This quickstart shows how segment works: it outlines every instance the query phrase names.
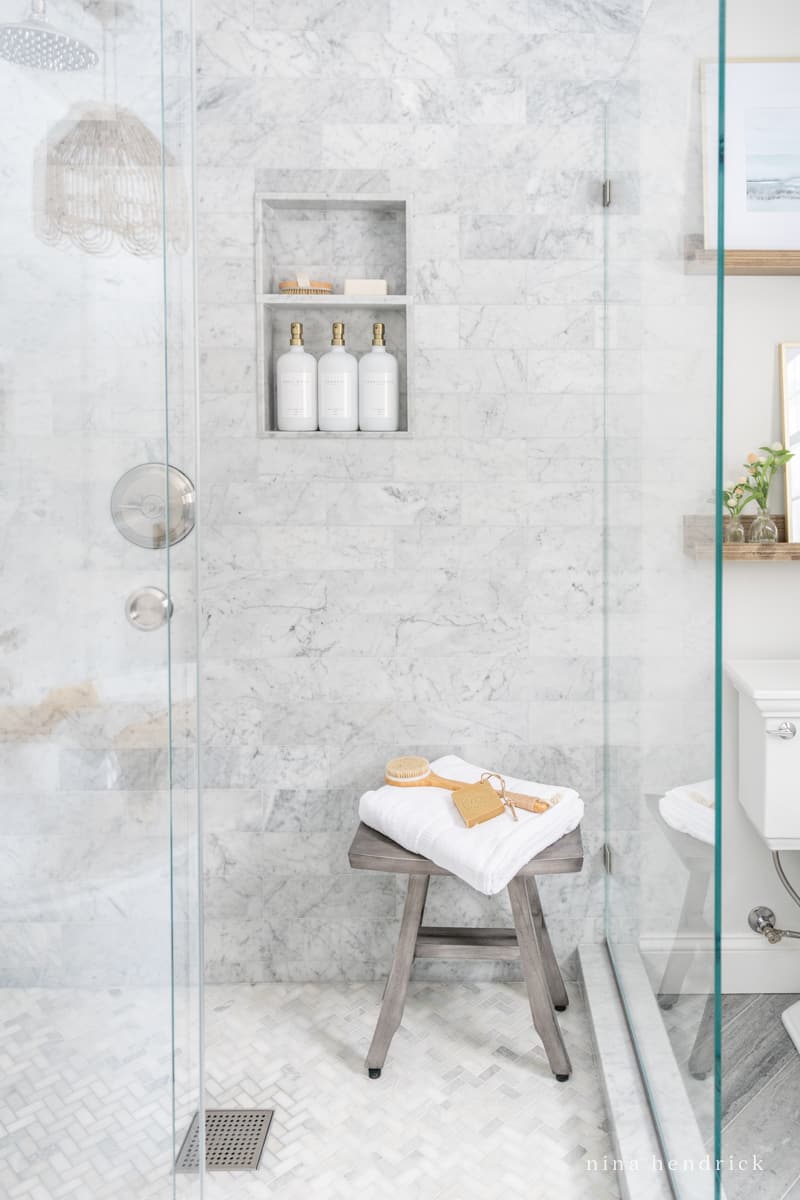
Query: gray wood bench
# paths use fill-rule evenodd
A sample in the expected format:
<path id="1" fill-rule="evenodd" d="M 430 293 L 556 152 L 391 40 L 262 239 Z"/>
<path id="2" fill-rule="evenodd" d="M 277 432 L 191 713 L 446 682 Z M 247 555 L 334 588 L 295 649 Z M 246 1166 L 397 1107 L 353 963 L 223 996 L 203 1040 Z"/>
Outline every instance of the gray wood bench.
<path id="1" fill-rule="evenodd" d="M 529 861 L 508 884 L 514 927 L 502 929 L 425 927 L 422 923 L 430 876 L 452 874 L 421 855 L 415 854 L 361 823 L 348 853 L 352 868 L 408 875 L 408 887 L 400 930 L 376 1028 L 366 1061 L 369 1078 L 379 1078 L 393 1037 L 401 1022 L 414 960 L 420 958 L 519 960 L 524 974 L 534 1027 L 541 1038 L 553 1074 L 560 1081 L 567 1081 L 572 1071 L 555 1012 L 567 1009 L 568 997 L 546 926 L 535 878 L 540 875 L 580 872 L 584 859 L 579 827 Z"/>

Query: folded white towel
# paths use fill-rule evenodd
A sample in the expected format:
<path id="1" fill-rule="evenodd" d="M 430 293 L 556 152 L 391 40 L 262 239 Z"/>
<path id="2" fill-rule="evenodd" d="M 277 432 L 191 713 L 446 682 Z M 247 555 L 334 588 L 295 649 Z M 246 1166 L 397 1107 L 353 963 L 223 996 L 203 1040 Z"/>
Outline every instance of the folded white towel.
<path id="1" fill-rule="evenodd" d="M 514 822 L 509 812 L 471 828 L 465 827 L 448 790 L 432 787 L 401 788 L 385 785 L 362 796 L 358 810 L 362 821 L 412 852 L 420 854 L 464 880 L 479 892 L 489 895 L 499 893 L 529 860 L 578 826 L 583 816 L 583 802 L 575 791 L 510 777 L 504 773 L 507 790 L 549 799 L 559 793 L 560 801 L 545 813 L 536 814 L 516 809 L 519 820 Z M 433 771 L 440 776 L 469 783 L 478 782 L 485 769 L 473 765 L 456 756 L 444 756 L 431 764 Z"/>
<path id="2" fill-rule="evenodd" d="M 712 778 L 694 784 L 678 787 L 667 792 L 659 801 L 659 811 L 665 822 L 673 828 L 710 845 L 715 845 L 715 783 Z"/>

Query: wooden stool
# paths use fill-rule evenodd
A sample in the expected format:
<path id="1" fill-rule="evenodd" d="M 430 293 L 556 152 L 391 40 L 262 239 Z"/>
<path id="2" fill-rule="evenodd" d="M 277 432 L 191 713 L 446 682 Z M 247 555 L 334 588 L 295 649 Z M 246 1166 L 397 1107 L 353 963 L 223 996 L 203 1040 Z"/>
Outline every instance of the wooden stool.
<path id="1" fill-rule="evenodd" d="M 421 855 L 415 854 L 361 823 L 348 853 L 352 868 L 409 875 L 408 887 L 398 940 L 373 1039 L 366 1060 L 369 1078 L 379 1078 L 393 1037 L 401 1022 L 414 958 L 521 960 L 534 1026 L 542 1041 L 552 1071 L 558 1081 L 566 1081 L 571 1073 L 571 1066 L 554 1010 L 565 1011 L 569 1000 L 549 937 L 534 876 L 580 872 L 584 860 L 579 827 L 529 861 L 507 885 L 514 921 L 514 929 L 422 927 L 422 920 L 430 876 L 452 874 Z"/>

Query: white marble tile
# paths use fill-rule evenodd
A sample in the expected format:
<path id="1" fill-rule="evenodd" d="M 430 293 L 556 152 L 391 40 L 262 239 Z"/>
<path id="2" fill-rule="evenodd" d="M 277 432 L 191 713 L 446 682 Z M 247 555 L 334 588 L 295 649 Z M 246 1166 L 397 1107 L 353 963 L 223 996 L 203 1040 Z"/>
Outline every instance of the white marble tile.
<path id="1" fill-rule="evenodd" d="M 445 0 L 433 7 L 404 3 L 400 0 L 390 0 L 392 30 L 406 34 L 422 32 L 447 31 L 455 32 L 493 30 L 497 29 L 524 33 L 528 28 L 527 0 L 508 0 L 501 9 L 489 8 L 479 0 Z"/>
<path id="2" fill-rule="evenodd" d="M 599 38 L 592 32 L 554 32 L 547 35 L 535 34 L 527 38 L 502 30 L 498 32 L 466 32 L 459 38 L 459 67 L 465 75 L 502 74 L 563 85 L 565 79 L 583 86 L 599 81 L 613 81 L 631 51 L 631 33 L 611 31 Z"/>
<path id="3" fill-rule="evenodd" d="M 458 257 L 459 249 L 459 217 L 455 212 L 444 213 L 420 214 L 414 222 L 414 254 L 423 261 L 435 256 L 446 256 L 454 259 Z"/>
<path id="4" fill-rule="evenodd" d="M 591 436 L 595 445 L 601 445 L 603 408 L 600 396 L 567 394 L 555 395 L 519 394 L 485 394 L 463 397 L 460 410 L 462 435 L 471 440 L 479 440 L 483 437 L 500 438 L 538 438 L 561 437 L 566 433 L 577 440 Z"/>
<path id="5" fill-rule="evenodd" d="M 463 126 L 482 125 L 520 124 L 526 121 L 526 101 L 525 88 L 521 81 L 510 78 L 488 76 L 482 79 L 468 79 L 461 82 L 459 102 L 459 118 Z"/>
<path id="6" fill-rule="evenodd" d="M 451 525 L 458 524 L 460 519 L 460 486 L 451 484 L 444 486 L 425 483 L 355 483 L 329 484 L 329 520 L 332 525 L 403 526 L 413 524 Z"/>
<path id="7" fill-rule="evenodd" d="M 629 31 L 632 37 L 638 29 L 642 19 L 642 0 L 601 0 L 588 6 L 577 0 L 567 0 L 556 9 L 544 0 L 529 0 L 529 13 L 530 29 L 533 34 L 551 34 L 564 31 L 584 32 L 589 30 L 619 32 Z"/>
<path id="8" fill-rule="evenodd" d="M 528 381 L 531 390 L 545 393 L 596 394 L 602 389 L 604 358 L 602 350 L 586 349 L 571 349 L 567 352 L 539 347 L 527 353 Z M 618 382 L 630 384 L 630 376 L 624 375 Z"/>
<path id="9" fill-rule="evenodd" d="M 418 299 L 430 304 L 502 304 L 510 302 L 508 298 L 524 294 L 526 283 L 526 265 L 524 261 L 482 261 L 478 260 L 462 261 L 435 258 L 419 261 L 416 266 L 416 294 Z"/>
<path id="10" fill-rule="evenodd" d="M 527 485 L 520 481 L 515 481 L 498 488 L 497 483 L 472 483 L 463 486 L 461 503 L 462 521 L 465 526 L 525 526 L 529 519 L 528 507 L 529 493 Z"/>
<path id="11" fill-rule="evenodd" d="M 457 351 L 439 350 L 435 352 L 420 350 L 417 355 L 416 368 L 417 385 L 421 390 L 460 392 L 517 392 L 526 390 L 527 374 L 524 354 L 514 349 L 494 350 L 465 347 Z"/>
<path id="12" fill-rule="evenodd" d="M 395 455 L 395 477 L 398 482 L 430 481 L 477 483 L 502 480 L 504 485 L 510 481 L 525 478 L 527 473 L 526 447 L 522 441 L 510 444 L 504 439 L 487 439 L 480 441 L 464 441 L 461 454 L 456 458 L 441 439 L 426 439 L 419 437 L 412 441 L 398 446 Z"/>
<path id="13" fill-rule="evenodd" d="M 251 302 L 255 291 L 255 272 L 252 257 L 245 262 L 233 256 L 226 257 L 215 247 L 216 253 L 205 255 L 198 262 L 198 278 L 201 297 L 213 295 L 222 303 L 238 304 Z M 205 389 L 206 385 L 201 376 L 201 384 Z"/>
<path id="14" fill-rule="evenodd" d="M 255 477 L 265 479 L 323 479 L 332 481 L 369 482 L 385 482 L 392 478 L 395 446 L 391 440 L 371 440 L 367 443 L 354 439 L 333 440 L 321 439 L 307 440 L 302 443 L 302 453 L 298 454 L 296 444 L 276 439 L 264 439 L 254 448 L 258 458 L 258 468 Z"/>
<path id="15" fill-rule="evenodd" d="M 417 571 L 422 563 L 427 562 L 453 570 L 470 570 L 476 561 L 491 562 L 494 570 L 515 571 L 526 552 L 526 537 L 524 529 L 516 528 L 503 524 L 497 526 L 472 524 L 467 537 L 454 539 L 450 527 L 398 527 L 394 532 L 395 557 L 394 564 L 400 570 Z"/>
<path id="16" fill-rule="evenodd" d="M 429 122 L 448 125 L 454 127 L 459 118 L 460 84 L 455 76 L 425 78 L 407 77 L 393 78 L 389 84 L 389 97 L 387 121 L 417 124 Z M 359 115 L 362 120 L 367 113 L 374 118 L 376 114 L 373 108 L 364 108 Z"/>
<path id="17" fill-rule="evenodd" d="M 345 167 L 391 169 L 410 167 L 426 170 L 455 169 L 457 145 L 450 125 L 426 123 L 417 126 L 365 123 L 329 123 L 322 126 L 321 166 L 325 169 L 335 169 Z"/>
<path id="18" fill-rule="evenodd" d="M 521 297 L 519 304 L 462 306 L 460 324 L 461 341 L 463 345 L 502 348 L 521 348 L 562 346 L 569 349 L 594 345 L 595 327 L 595 315 L 592 308 L 574 305 L 528 306 Z M 563 422 L 563 429 L 568 429 L 567 421 Z"/>
<path id="19" fill-rule="evenodd" d="M 500 215 L 481 215 L 461 221 L 461 254 L 466 259 L 474 257 L 491 259 L 546 258 L 597 259 L 602 243 L 601 226 L 595 217 L 566 217 L 532 213 L 519 216 Z"/>
<path id="20" fill-rule="evenodd" d="M 420 348 L 439 349 L 458 349 L 460 342 L 460 311 L 457 305 L 416 304 L 415 309 L 415 331 L 416 343 Z M 429 400 L 426 404 L 423 419 L 427 414 L 430 404 Z"/>
<path id="21" fill-rule="evenodd" d="M 329 0 L 324 4 L 298 6 L 294 0 L 253 0 L 253 16 L 255 27 L 264 30 L 281 31 L 299 29 L 330 32 L 335 35 L 346 29 L 381 32 L 389 27 L 389 0 Z"/>

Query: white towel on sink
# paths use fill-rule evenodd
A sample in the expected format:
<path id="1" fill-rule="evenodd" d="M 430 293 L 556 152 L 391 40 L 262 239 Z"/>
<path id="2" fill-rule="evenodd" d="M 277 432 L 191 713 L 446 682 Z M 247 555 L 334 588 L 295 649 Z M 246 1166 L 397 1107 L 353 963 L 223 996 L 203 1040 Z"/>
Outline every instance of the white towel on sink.
<path id="1" fill-rule="evenodd" d="M 709 779 L 694 784 L 681 786 L 668 791 L 659 801 L 659 811 L 664 821 L 673 828 L 710 845 L 715 844 L 715 780 Z"/>
<path id="2" fill-rule="evenodd" d="M 489 895 L 499 893 L 529 860 L 579 825 L 585 811 L 580 796 L 572 789 L 547 785 L 503 774 L 508 790 L 548 799 L 558 794 L 561 800 L 545 813 L 536 814 L 516 809 L 519 820 L 514 822 L 509 812 L 471 828 L 466 827 L 453 802 L 450 790 L 433 787 L 400 787 L 385 785 L 362 796 L 358 812 L 362 821 L 407 849 L 424 856 L 462 879 L 480 892 Z M 440 776 L 469 783 L 478 782 L 486 769 L 475 766 L 456 756 L 444 756 L 431 763 L 433 771 Z"/>

